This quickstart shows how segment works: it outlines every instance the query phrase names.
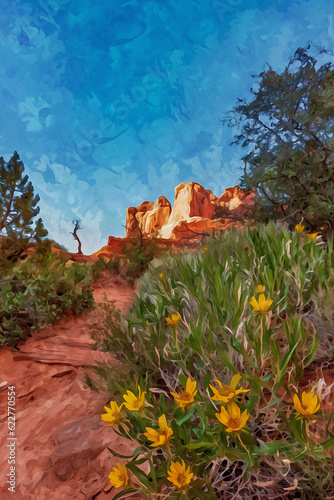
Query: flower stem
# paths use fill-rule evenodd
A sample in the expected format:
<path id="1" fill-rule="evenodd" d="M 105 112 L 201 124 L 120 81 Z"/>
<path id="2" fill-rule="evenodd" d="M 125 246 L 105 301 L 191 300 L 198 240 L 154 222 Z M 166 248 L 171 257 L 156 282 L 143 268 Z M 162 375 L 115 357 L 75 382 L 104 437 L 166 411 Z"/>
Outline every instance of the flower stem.
<path id="1" fill-rule="evenodd" d="M 260 356 L 261 366 L 263 363 L 263 319 L 264 319 L 262 315 L 261 318 L 261 326 L 260 343 Z"/>
<path id="2" fill-rule="evenodd" d="M 174 345 L 177 351 L 178 351 L 178 341 L 177 328 L 175 327 L 173 327 L 173 337 Z"/>

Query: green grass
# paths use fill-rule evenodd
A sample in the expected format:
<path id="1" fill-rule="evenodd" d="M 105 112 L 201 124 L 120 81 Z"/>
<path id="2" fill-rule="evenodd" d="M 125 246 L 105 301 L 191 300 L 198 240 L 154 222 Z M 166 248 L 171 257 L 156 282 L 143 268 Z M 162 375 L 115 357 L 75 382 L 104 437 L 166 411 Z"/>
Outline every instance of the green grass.
<path id="1" fill-rule="evenodd" d="M 94 333 L 98 345 L 113 354 L 122 363 L 115 368 L 101 365 L 98 370 L 104 377 L 114 399 L 129 389 L 134 391 L 138 382 L 144 390 L 157 389 L 157 407 L 151 397 L 147 396 L 154 408 L 149 418 L 156 423 L 163 404 L 169 422 L 177 416 L 170 392 L 178 390 L 188 376 L 197 381 L 198 390 L 197 401 L 186 420 L 175 426 L 175 447 L 181 434 L 187 446 L 176 451 L 203 480 L 206 485 L 210 483 L 216 496 L 206 496 L 194 489 L 192 498 L 245 498 L 255 489 L 254 498 L 272 494 L 270 488 L 263 491 L 253 482 L 261 482 L 261 477 L 274 478 L 277 495 L 270 498 L 330 498 L 334 488 L 330 473 L 330 450 L 333 444 L 333 428 L 329 413 L 329 391 L 327 385 L 319 382 L 322 368 L 333 359 L 333 339 L 334 255 L 332 243 L 313 242 L 304 235 L 292 233 L 276 225 L 271 224 L 250 229 L 229 231 L 205 244 L 209 248 L 154 260 L 139 282 L 136 301 L 125 318 L 113 308 L 101 310 L 101 320 Z M 216 378 L 226 385 L 237 372 L 242 373 L 242 384 L 251 390 L 237 402 L 250 413 L 248 428 L 251 437 L 246 441 L 247 453 L 237 440 L 232 444 L 216 422 L 209 384 Z M 305 419 L 296 418 L 291 398 L 302 390 L 314 391 L 321 402 L 321 411 L 309 428 Z M 257 285 L 263 285 L 265 298 L 274 302 L 263 316 L 255 311 L 249 302 L 254 295 L 258 299 Z M 137 439 L 150 464 L 154 462 L 149 448 L 135 430 L 131 439 Z M 213 439 L 220 446 L 194 451 L 200 434 L 206 443 Z M 166 318 L 178 313 L 182 317 L 175 327 L 166 324 Z M 128 415 L 126 419 L 129 433 L 141 425 Z M 156 474 L 164 486 L 164 466 L 158 460 Z M 231 483 L 219 482 L 222 473 L 231 478 Z M 301 487 L 296 490 L 284 490 L 296 481 Z M 244 493 L 235 468 L 238 463 L 244 488 Z M 286 463 L 290 463 L 290 472 L 284 476 Z"/>

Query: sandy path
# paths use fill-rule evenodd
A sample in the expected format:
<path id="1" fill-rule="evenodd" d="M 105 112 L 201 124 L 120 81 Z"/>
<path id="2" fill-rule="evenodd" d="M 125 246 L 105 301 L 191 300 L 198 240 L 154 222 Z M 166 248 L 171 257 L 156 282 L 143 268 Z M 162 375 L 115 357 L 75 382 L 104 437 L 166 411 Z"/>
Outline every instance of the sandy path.
<path id="1" fill-rule="evenodd" d="M 90 324 L 98 319 L 96 310 L 84 316 L 64 319 L 58 324 L 27 340 L 18 353 L 6 348 L 0 350 L 0 383 L 7 380 L 7 386 L 0 389 L 0 499 L 36 500 L 82 500 L 111 498 L 111 492 L 107 477 L 115 461 L 106 448 L 112 441 L 114 449 L 127 454 L 129 450 L 110 427 L 105 427 L 101 424 L 100 415 L 109 396 L 105 393 L 98 394 L 84 387 L 83 376 L 96 361 L 108 358 L 107 354 L 91 350 Z M 119 278 L 103 275 L 94 286 L 94 297 L 97 302 L 114 301 L 119 309 L 126 310 L 132 302 L 134 290 Z M 16 439 L 10 438 L 7 423 L 7 387 L 15 385 L 16 401 Z M 10 471 L 8 460 L 11 449 L 6 445 L 14 441 L 16 486 L 15 493 L 8 491 L 7 475 Z"/>

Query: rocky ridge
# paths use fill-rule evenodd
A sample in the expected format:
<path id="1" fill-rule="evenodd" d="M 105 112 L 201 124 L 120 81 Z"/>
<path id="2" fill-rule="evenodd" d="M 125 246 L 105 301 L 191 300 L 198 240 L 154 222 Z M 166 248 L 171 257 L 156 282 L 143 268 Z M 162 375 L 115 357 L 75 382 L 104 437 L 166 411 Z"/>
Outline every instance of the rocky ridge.
<path id="1" fill-rule="evenodd" d="M 171 244 L 178 246 L 198 240 L 204 235 L 214 234 L 242 221 L 246 213 L 254 204 L 255 193 L 246 194 L 238 185 L 231 188 L 227 188 L 222 195 L 218 197 L 213 194 L 211 190 L 207 190 L 198 183 L 192 181 L 182 183 L 175 188 L 175 197 L 173 206 L 164 196 L 160 196 L 156 202 L 143 201 L 138 207 L 128 207 L 126 214 L 126 238 L 109 237 L 108 244 L 93 255 L 99 257 L 114 254 L 121 254 L 124 247 L 127 243 L 139 238 L 149 239 L 154 237 L 156 241 L 166 245 Z M 219 219 L 214 217 L 220 211 Z"/>

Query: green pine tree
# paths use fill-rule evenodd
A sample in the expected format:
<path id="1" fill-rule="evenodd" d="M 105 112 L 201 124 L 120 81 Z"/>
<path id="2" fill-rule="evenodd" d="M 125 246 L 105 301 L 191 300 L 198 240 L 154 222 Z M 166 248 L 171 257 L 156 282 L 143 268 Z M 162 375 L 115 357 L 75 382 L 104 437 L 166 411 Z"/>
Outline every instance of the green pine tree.
<path id="1" fill-rule="evenodd" d="M 7 163 L 2 156 L 0 159 L 0 234 L 13 238 L 39 241 L 47 235 L 47 231 L 43 226 L 41 218 L 35 221 L 36 216 L 38 215 L 40 210 L 37 205 L 40 199 L 39 196 L 34 194 L 34 189 L 26 174 L 24 176 L 24 165 L 16 151 Z"/>

